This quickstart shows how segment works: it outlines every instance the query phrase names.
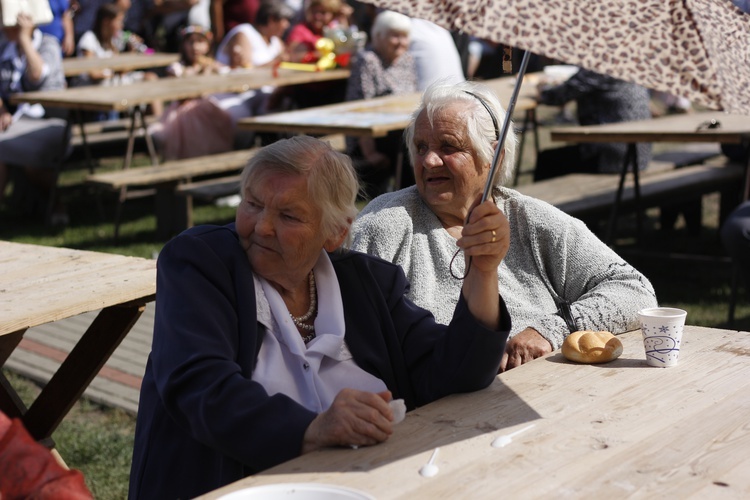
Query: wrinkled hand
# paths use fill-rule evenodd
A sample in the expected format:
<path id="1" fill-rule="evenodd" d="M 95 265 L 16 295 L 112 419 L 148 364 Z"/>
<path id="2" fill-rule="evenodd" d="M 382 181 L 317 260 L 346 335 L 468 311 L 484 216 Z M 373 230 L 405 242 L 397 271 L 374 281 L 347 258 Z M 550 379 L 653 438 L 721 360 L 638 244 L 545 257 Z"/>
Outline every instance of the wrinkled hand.
<path id="1" fill-rule="evenodd" d="M 551 352 L 552 348 L 551 344 L 535 330 L 531 328 L 527 328 L 509 339 L 506 345 L 506 350 L 501 361 L 500 372 L 506 371 L 510 369 L 521 365 Z"/>
<path id="2" fill-rule="evenodd" d="M 372 445 L 385 441 L 393 432 L 392 422 L 393 418 L 393 413 L 388 403 L 392 398 L 391 393 L 387 391 L 378 394 L 352 389 L 343 389 L 335 398 L 330 408 L 316 417 L 307 428 L 304 436 L 302 454 L 321 448 L 331 446 L 359 446 Z"/>
<path id="3" fill-rule="evenodd" d="M 468 223 L 464 225 L 461 238 L 457 241 L 457 245 L 463 249 L 466 258 L 472 257 L 472 267 L 480 271 L 496 273 L 498 267 L 507 254 L 510 243 L 510 229 L 508 220 L 492 200 L 488 200 L 479 205 L 480 195 L 471 210 Z"/>

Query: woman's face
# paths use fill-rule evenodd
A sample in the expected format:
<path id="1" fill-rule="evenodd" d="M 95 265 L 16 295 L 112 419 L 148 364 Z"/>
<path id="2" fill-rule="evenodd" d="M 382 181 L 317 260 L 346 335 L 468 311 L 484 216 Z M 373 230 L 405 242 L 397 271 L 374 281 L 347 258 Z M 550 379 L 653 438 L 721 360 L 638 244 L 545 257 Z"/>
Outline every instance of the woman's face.
<path id="1" fill-rule="evenodd" d="M 489 165 L 479 163 L 468 140 L 467 133 L 465 106 L 458 103 L 448 106 L 435 113 L 432 126 L 430 124 L 425 110 L 416 119 L 414 136 L 415 156 L 413 160 L 416 185 L 421 196 L 428 205 L 442 220 L 441 214 L 463 219 L 472 203 L 484 188 L 485 180 L 489 170 Z"/>
<path id="2" fill-rule="evenodd" d="M 316 262 L 322 249 L 333 251 L 341 244 L 344 238 L 327 238 L 323 233 L 321 224 L 322 213 L 319 207 L 309 199 L 306 177 L 271 173 L 262 176 L 243 189 L 243 199 L 236 213 L 236 227 L 242 245 L 254 271 L 278 288 L 289 289 L 304 281 Z"/>
<path id="3" fill-rule="evenodd" d="M 390 64 L 407 51 L 409 44 L 409 33 L 395 30 L 389 30 L 379 36 L 375 45 L 374 48 L 377 53 L 385 62 Z"/>
<path id="4" fill-rule="evenodd" d="M 123 30 L 124 19 L 124 15 L 125 14 L 121 13 L 113 18 L 103 20 L 102 25 L 102 32 L 105 38 L 110 38 L 114 36 Z"/>
<path id="5" fill-rule="evenodd" d="M 194 33 L 191 34 L 183 41 L 184 45 L 184 53 L 189 62 L 194 63 L 199 57 L 208 55 L 210 47 L 208 40 L 200 34 Z"/>
<path id="6" fill-rule="evenodd" d="M 314 33 L 322 34 L 324 28 L 333 20 L 334 14 L 320 5 L 314 5 L 307 10 L 306 19 L 308 25 Z"/>
<path id="7" fill-rule="evenodd" d="M 290 26 L 290 21 L 285 18 L 278 19 L 274 18 L 269 18 L 267 27 L 268 31 L 268 36 L 281 38 Z"/>

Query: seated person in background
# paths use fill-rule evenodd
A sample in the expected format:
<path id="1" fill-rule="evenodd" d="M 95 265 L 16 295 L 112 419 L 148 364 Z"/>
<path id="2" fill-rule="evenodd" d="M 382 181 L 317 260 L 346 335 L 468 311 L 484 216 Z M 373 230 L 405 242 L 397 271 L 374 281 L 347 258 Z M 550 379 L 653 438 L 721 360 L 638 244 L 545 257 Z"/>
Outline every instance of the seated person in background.
<path id="1" fill-rule="evenodd" d="M 455 277 L 466 273 L 462 259 L 453 259 L 461 233 L 473 202 L 484 190 L 505 112 L 494 93 L 486 86 L 469 82 L 457 84 L 438 82 L 427 89 L 404 134 L 417 185 L 377 197 L 363 209 L 353 226 L 353 249 L 367 252 L 398 264 L 403 268 L 412 286 L 408 295 L 416 304 L 431 311 L 439 322 L 446 323 L 460 295 L 461 281 Z M 495 274 L 513 322 L 502 369 L 510 369 L 559 348 L 567 335 L 576 330 L 606 330 L 617 333 L 639 328 L 638 310 L 657 305 L 654 291 L 648 280 L 601 241 L 581 222 L 545 202 L 525 196 L 502 185 L 512 177 L 516 153 L 516 136 L 508 134 L 492 192 L 492 199 L 510 222 L 510 250 Z"/>
<path id="2" fill-rule="evenodd" d="M 323 37 L 325 27 L 348 27 L 348 16 L 353 10 L 344 0 L 311 0 L 306 5 L 304 12 L 304 21 L 293 25 L 287 34 L 285 39 L 288 49 L 290 61 L 294 62 L 314 64 L 320 59 L 321 54 L 315 47 L 316 42 Z M 346 80 L 319 82 L 286 87 L 275 97 L 281 102 L 286 97 L 292 102 L 284 107 L 304 108 L 336 103 L 344 101 L 346 92 Z"/>
<path id="3" fill-rule="evenodd" d="M 39 192 L 37 197 L 43 204 L 42 213 L 52 208 L 52 223 L 67 223 L 67 216 L 60 199 L 50 200 L 53 207 L 46 206 L 57 181 L 57 167 L 63 159 L 59 156 L 67 154 L 69 136 L 65 137 L 66 127 L 65 113 L 60 110 L 43 108 L 39 105 L 24 104 L 17 106 L 11 104 L 9 99 L 12 94 L 41 90 L 57 90 L 65 88 L 65 78 L 63 73 L 60 46 L 55 37 L 43 34 L 35 28 L 30 15 L 20 13 L 15 26 L 3 26 L 0 38 L 0 204 L 4 203 L 10 172 L 9 165 L 22 167 L 25 180 Z"/>
<path id="4" fill-rule="evenodd" d="M 77 45 L 77 57 L 96 58 L 108 58 L 122 52 L 131 52 L 142 46 L 143 40 L 135 34 L 123 32 L 123 24 L 126 11 L 116 3 L 109 3 L 101 6 L 98 10 L 93 30 L 83 34 Z M 84 85 L 94 83 L 105 85 L 129 84 L 135 82 L 144 80 L 149 81 L 158 79 L 158 75 L 153 72 L 134 71 L 115 74 L 109 69 L 91 71 L 87 74 L 79 76 L 75 81 L 75 85 Z M 151 104 L 153 114 L 160 115 L 162 110 L 162 105 L 159 101 Z"/>
<path id="5" fill-rule="evenodd" d="M 149 126 L 148 130 L 165 160 L 172 160 L 213 154 L 230 151 L 234 143 L 234 136 L 231 132 L 234 125 L 231 115 L 221 107 L 221 103 L 214 95 L 200 98 L 173 101 L 161 117 L 160 121 Z M 188 26 L 182 32 L 181 59 L 167 67 L 167 75 L 173 77 L 207 74 L 213 74 L 229 71 L 226 67 L 214 60 L 210 55 L 212 32 L 199 26 Z"/>
<path id="6" fill-rule="evenodd" d="M 245 23 L 238 25 L 228 32 L 217 48 L 217 60 L 223 64 L 233 68 L 271 67 L 288 58 L 282 37 L 290 25 L 290 21 L 294 15 L 294 11 L 281 0 L 263 0 L 260 5 L 253 24 Z"/>
<path id="7" fill-rule="evenodd" d="M 316 449 L 332 446 L 370 446 L 385 441 L 393 431 L 391 398 L 402 398 L 408 410 L 453 393 L 473 391 L 486 387 L 495 379 L 511 324 L 497 286 L 496 270 L 508 248 L 508 222 L 493 203 L 478 204 L 457 243 L 473 261 L 449 326 L 439 325 L 429 312 L 414 305 L 404 294 L 409 287 L 401 268 L 383 260 L 341 248 L 356 212 L 358 181 L 349 158 L 318 139 L 298 135 L 266 146 L 250 159 L 240 181 L 242 200 L 233 225 L 193 227 L 168 243 L 160 253 L 157 265 L 157 294 L 153 344 L 142 385 L 129 490 L 130 498 L 191 498 Z M 492 233 L 499 237 L 488 245 Z"/>
<path id="8" fill-rule="evenodd" d="M 541 86 L 538 101 L 543 104 L 559 106 L 575 99 L 576 105 L 579 125 L 594 125 L 646 119 L 651 118 L 649 91 L 642 86 L 583 69 L 581 69 L 563 83 L 551 87 Z M 536 181 L 572 173 L 618 173 L 622 170 L 626 157 L 628 145 L 623 143 L 583 143 L 541 151 L 538 155 L 534 177 Z M 638 166 L 639 170 L 646 169 L 651 159 L 651 143 L 638 143 L 637 148 Z"/>
<path id="9" fill-rule="evenodd" d="M 304 11 L 304 21 L 294 25 L 285 38 L 289 48 L 290 60 L 295 62 L 314 63 L 318 61 L 320 55 L 315 46 L 316 42 L 324 35 L 324 28 L 337 26 L 348 27 L 347 15 L 353 10 L 342 0 L 310 0 Z"/>
<path id="10" fill-rule="evenodd" d="M 61 46 L 63 56 L 70 56 L 74 54 L 75 50 L 75 38 L 72 14 L 68 0 L 50 0 L 50 7 L 53 14 L 53 21 L 48 24 L 39 26 L 40 32 L 52 35 L 57 39 Z"/>
<path id="11" fill-rule="evenodd" d="M 417 67 L 417 84 L 418 90 L 423 91 L 430 85 L 439 80 L 445 80 L 454 83 L 463 82 L 465 78 L 460 54 L 450 31 L 436 24 L 426 20 L 414 18 L 411 26 L 409 52 L 414 59 Z"/>
<path id="12" fill-rule="evenodd" d="M 720 229 L 721 239 L 724 247 L 741 273 L 741 277 L 747 290 L 750 290 L 750 201 L 745 201 L 736 208 L 729 216 Z"/>
<path id="13" fill-rule="evenodd" d="M 217 60 L 236 72 L 255 67 L 267 67 L 287 58 L 286 47 L 280 38 L 289 26 L 289 20 L 293 13 L 281 0 L 263 0 L 260 5 L 256 14 L 256 23 L 252 25 L 244 24 L 237 26 L 227 34 L 217 49 Z M 238 119 L 266 114 L 272 105 L 271 100 L 277 89 L 272 86 L 266 86 L 260 89 L 237 93 L 223 93 L 214 95 L 222 108 L 229 113 L 233 121 L 233 128 Z M 235 126 L 235 149 L 255 146 L 256 138 L 254 133 L 237 131 Z"/>
<path id="14" fill-rule="evenodd" d="M 377 16 L 371 30 L 371 43 L 369 47 L 356 54 L 350 67 L 351 75 L 348 82 L 346 100 L 358 100 L 394 94 L 404 94 L 416 91 L 416 67 L 413 59 L 407 51 L 409 42 L 410 20 L 407 16 L 391 11 L 384 11 Z M 387 137 L 375 139 L 368 136 L 358 137 L 347 137 L 347 152 L 353 159 L 368 198 L 372 198 L 385 192 L 396 165 L 398 154 L 402 148 L 402 133 L 392 131 Z M 400 184 L 402 179 L 396 179 Z"/>

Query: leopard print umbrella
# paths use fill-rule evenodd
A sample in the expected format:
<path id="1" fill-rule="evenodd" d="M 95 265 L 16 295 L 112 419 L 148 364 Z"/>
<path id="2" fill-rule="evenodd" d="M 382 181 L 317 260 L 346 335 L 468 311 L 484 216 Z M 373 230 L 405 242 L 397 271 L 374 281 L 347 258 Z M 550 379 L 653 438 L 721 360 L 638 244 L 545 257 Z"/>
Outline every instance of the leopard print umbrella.
<path id="1" fill-rule="evenodd" d="M 561 61 L 687 98 L 697 104 L 734 113 L 750 114 L 750 16 L 737 9 L 730 0 L 364 0 L 377 6 L 432 21 L 452 31 L 463 31 L 481 38 L 520 48 Z"/>

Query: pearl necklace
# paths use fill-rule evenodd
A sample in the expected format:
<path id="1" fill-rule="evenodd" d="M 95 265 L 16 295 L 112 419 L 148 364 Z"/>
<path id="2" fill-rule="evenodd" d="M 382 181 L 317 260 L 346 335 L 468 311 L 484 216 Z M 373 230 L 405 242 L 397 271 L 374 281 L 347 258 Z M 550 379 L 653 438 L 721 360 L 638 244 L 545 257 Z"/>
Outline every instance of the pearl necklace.
<path id="1" fill-rule="evenodd" d="M 303 316 L 297 317 L 289 313 L 294 324 L 300 329 L 311 332 L 309 334 L 303 337 L 303 341 L 307 343 L 315 337 L 314 326 L 315 325 L 307 322 L 317 313 L 317 298 L 314 274 L 311 270 L 308 278 L 310 302 L 310 306 L 307 312 Z"/>

